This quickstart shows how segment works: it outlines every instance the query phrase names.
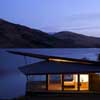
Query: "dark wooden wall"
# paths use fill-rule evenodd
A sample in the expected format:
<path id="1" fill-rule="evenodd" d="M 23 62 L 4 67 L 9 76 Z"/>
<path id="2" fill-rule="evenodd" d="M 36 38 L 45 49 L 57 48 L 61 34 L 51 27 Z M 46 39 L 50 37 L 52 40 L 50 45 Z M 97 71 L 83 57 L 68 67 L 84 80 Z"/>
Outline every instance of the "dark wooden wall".
<path id="1" fill-rule="evenodd" d="M 91 73 L 89 76 L 89 85 L 90 91 L 100 92 L 100 75 L 94 74 L 96 73 Z"/>

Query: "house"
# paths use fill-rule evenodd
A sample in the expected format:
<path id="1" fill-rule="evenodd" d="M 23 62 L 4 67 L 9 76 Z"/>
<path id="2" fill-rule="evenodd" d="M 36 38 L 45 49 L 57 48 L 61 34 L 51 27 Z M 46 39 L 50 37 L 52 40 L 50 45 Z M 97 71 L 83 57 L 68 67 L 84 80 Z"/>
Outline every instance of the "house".
<path id="1" fill-rule="evenodd" d="M 26 93 L 41 92 L 61 92 L 73 91 L 74 92 L 100 92 L 100 75 L 96 73 L 100 73 L 100 62 L 98 61 L 91 61 L 84 59 L 76 59 L 64 57 L 51 56 L 38 54 L 27 53 L 15 51 L 9 51 L 7 52 L 11 53 L 24 56 L 33 57 L 41 59 L 43 59 L 44 60 L 36 63 L 30 64 L 26 64 L 25 66 L 19 67 L 19 70 L 26 76 L 27 80 L 26 89 Z"/>

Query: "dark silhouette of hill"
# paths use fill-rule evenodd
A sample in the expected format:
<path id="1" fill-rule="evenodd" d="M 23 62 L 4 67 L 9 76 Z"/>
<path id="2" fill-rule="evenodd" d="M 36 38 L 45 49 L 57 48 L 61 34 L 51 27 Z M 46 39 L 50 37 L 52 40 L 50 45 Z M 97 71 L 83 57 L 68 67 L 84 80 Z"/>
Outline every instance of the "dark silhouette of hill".
<path id="1" fill-rule="evenodd" d="M 21 25 L 12 23 L 2 19 L 0 19 L 0 48 L 78 48 L 76 47 L 80 48 L 84 48 L 84 47 L 88 48 L 92 47 L 90 48 L 95 48 L 95 47 L 99 48 L 100 46 L 100 38 L 92 37 L 79 34 L 73 32 L 65 31 L 60 32 L 56 33 L 53 35 L 51 35 L 47 33 L 36 29 L 32 29 L 28 27 Z"/>
<path id="2" fill-rule="evenodd" d="M 72 32 L 67 31 L 63 31 L 61 32 L 56 33 L 53 35 L 57 38 L 62 39 L 67 42 L 69 42 L 72 47 L 81 47 L 84 48 L 82 47 L 89 48 L 96 48 L 94 47 L 99 48 L 100 46 L 100 38 L 89 36 L 84 35 Z"/>
<path id="3" fill-rule="evenodd" d="M 53 36 L 48 34 L 47 33 L 36 29 L 32 29 L 22 25 L 16 24 L 14 24 L 5 20 L 1 19 L 0 20 L 0 48 L 42 48 L 53 47 L 57 48 L 55 47 L 64 47 L 64 41 Z"/>

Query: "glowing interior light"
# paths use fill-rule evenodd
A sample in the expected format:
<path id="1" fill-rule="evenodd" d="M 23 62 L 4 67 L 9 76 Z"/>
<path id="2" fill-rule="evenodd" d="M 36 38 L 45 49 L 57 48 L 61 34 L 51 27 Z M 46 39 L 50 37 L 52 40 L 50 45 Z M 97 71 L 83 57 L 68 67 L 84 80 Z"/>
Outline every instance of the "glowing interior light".
<path id="1" fill-rule="evenodd" d="M 60 59 L 50 58 L 47 60 L 52 61 L 63 62 L 76 62 L 74 61 L 66 60 Z"/>
<path id="2" fill-rule="evenodd" d="M 80 82 L 88 82 L 89 78 L 88 80 L 88 74 L 83 75 L 85 74 L 81 74 L 80 77 Z"/>
<path id="3" fill-rule="evenodd" d="M 93 64 L 88 62 L 82 61 L 74 61 L 61 59 L 51 58 L 47 59 L 50 61 L 63 62 L 74 62 L 82 64 Z"/>

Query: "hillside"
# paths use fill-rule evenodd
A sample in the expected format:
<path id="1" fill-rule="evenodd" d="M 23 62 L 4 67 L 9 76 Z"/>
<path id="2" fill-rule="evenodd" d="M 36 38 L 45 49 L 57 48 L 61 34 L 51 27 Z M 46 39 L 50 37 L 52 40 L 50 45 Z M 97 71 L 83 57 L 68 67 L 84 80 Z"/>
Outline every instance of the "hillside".
<path id="1" fill-rule="evenodd" d="M 53 35 L 57 38 L 62 39 L 67 42 L 69 41 L 70 45 L 73 47 L 78 47 L 85 48 L 83 47 L 88 48 L 97 48 L 95 47 L 99 48 L 100 46 L 100 38 L 93 37 L 91 36 L 87 36 L 80 34 L 72 32 L 67 31 L 64 31 L 56 33 Z"/>
<path id="2" fill-rule="evenodd" d="M 63 40 L 59 39 L 58 39 L 55 37 L 39 30 L 35 29 L 28 28 L 28 27 L 16 24 L 14 24 L 10 22 L 0 19 L 0 48 L 43 48 L 54 47 L 52 48 L 56 47 L 54 48 L 59 47 L 68 47 L 63 44 L 65 44 Z"/>
<path id="3" fill-rule="evenodd" d="M 99 48 L 100 46 L 100 38 L 92 37 L 79 34 L 73 32 L 65 31 L 60 32 L 56 33 L 53 35 L 51 35 L 47 33 L 36 29 L 32 29 L 28 27 L 21 25 L 12 23 L 2 19 L 0 19 L 0 48 Z"/>

